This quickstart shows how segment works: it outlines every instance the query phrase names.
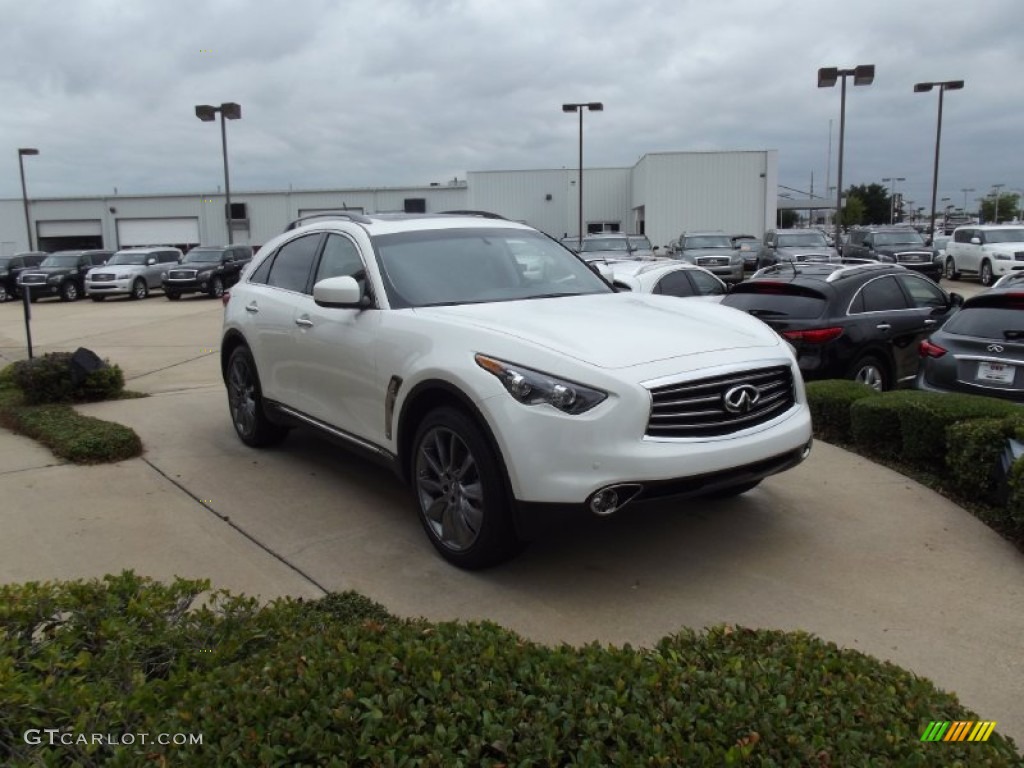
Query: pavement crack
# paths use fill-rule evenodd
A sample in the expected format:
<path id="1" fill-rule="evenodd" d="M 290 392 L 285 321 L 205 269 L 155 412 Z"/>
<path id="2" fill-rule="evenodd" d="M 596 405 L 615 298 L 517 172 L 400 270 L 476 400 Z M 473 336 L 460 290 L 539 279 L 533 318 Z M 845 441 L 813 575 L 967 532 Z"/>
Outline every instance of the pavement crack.
<path id="1" fill-rule="evenodd" d="M 126 378 L 126 381 L 133 381 L 137 379 L 174 368 L 184 364 L 216 354 L 216 352 L 209 352 L 171 364 L 166 366 L 129 377 Z"/>
<path id="2" fill-rule="evenodd" d="M 232 521 L 230 517 L 219 512 L 208 503 L 202 500 L 180 482 L 173 478 L 146 458 L 142 456 L 141 460 L 157 473 L 192 499 L 203 508 L 221 521 L 229 526 L 259 548 L 299 575 L 326 595 L 331 591 L 312 576 L 264 543 L 236 523 Z"/>

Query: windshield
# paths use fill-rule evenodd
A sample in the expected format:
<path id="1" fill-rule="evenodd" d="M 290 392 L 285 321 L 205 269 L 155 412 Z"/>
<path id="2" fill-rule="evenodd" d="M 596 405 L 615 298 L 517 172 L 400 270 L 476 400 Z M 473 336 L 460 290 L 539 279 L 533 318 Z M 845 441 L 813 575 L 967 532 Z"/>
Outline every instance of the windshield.
<path id="1" fill-rule="evenodd" d="M 186 254 L 182 263 L 219 263 L 221 259 L 221 251 L 217 250 L 210 250 L 194 249 Z"/>
<path id="2" fill-rule="evenodd" d="M 828 248 L 827 242 L 823 234 L 815 232 L 810 232 L 806 233 L 778 235 L 778 247 L 815 247 Z"/>
<path id="3" fill-rule="evenodd" d="M 987 306 L 974 307 L 969 305 L 953 315 L 942 330 L 946 333 L 988 339 L 1007 341 L 1017 341 L 1024 340 L 1024 322 L 1021 318 L 1020 310 L 1014 306 L 999 307 Z"/>
<path id="4" fill-rule="evenodd" d="M 989 244 L 998 243 L 1013 243 L 1024 242 L 1024 229 L 1006 229 L 1004 230 L 989 230 L 985 232 L 985 242 Z"/>
<path id="5" fill-rule="evenodd" d="M 925 246 L 923 238 L 915 231 L 909 230 L 905 232 L 876 233 L 874 237 L 874 242 L 875 246 L 905 245 L 920 246 Z"/>
<path id="6" fill-rule="evenodd" d="M 58 252 L 51 255 L 44 259 L 40 266 L 43 267 L 74 267 L 78 265 L 80 255 L 79 252 Z"/>
<path id="7" fill-rule="evenodd" d="M 624 238 L 595 238 L 593 239 L 585 239 L 582 246 L 582 252 L 621 251 L 625 252 L 629 250 L 628 240 Z"/>
<path id="8" fill-rule="evenodd" d="M 539 233 L 513 229 L 472 228 L 410 232 L 376 236 L 373 241 L 391 306 L 399 308 L 480 303 L 603 293 L 611 293 L 612 289 L 572 253 Z"/>
<path id="9" fill-rule="evenodd" d="M 106 266 L 119 265 L 145 265 L 148 254 L 144 253 L 117 252 L 107 261 Z"/>
<path id="10" fill-rule="evenodd" d="M 732 244 L 729 238 L 725 235 L 708 235 L 706 236 L 700 236 L 686 237 L 683 246 L 683 250 L 713 248 L 725 248 L 732 249 Z"/>
<path id="11" fill-rule="evenodd" d="M 649 239 L 645 236 L 640 237 L 629 237 L 628 240 L 630 244 L 634 249 L 641 250 L 653 250 Z"/>

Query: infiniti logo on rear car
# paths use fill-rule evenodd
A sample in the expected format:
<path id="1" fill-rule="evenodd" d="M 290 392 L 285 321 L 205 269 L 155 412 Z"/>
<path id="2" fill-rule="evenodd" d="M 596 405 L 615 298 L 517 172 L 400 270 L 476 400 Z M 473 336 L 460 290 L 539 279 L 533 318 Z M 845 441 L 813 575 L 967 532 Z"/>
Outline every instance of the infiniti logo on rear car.
<path id="1" fill-rule="evenodd" d="M 991 344 L 987 347 L 987 351 L 991 352 L 1000 353 L 1004 352 L 1004 346 L 997 344 Z"/>
<path id="2" fill-rule="evenodd" d="M 734 414 L 745 414 L 752 410 L 758 402 L 760 398 L 760 391 L 752 385 L 748 384 L 744 384 L 731 388 L 724 393 L 722 398 L 725 410 Z"/>

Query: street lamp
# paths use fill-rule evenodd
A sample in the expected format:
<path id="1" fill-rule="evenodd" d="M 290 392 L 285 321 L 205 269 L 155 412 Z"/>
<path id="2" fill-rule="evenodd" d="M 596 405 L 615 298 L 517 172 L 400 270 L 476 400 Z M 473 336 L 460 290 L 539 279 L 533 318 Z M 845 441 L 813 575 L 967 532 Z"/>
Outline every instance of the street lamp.
<path id="1" fill-rule="evenodd" d="M 973 188 L 962 188 L 960 191 L 964 194 L 964 199 L 963 210 L 966 217 L 967 211 L 967 193 L 977 191 Z"/>
<path id="2" fill-rule="evenodd" d="M 39 154 L 39 150 L 35 148 L 18 148 L 18 154 L 20 175 L 22 191 L 26 230 L 28 241 L 28 251 L 34 251 L 29 213 L 29 207 L 26 188 L 23 161 L 23 156 L 34 156 Z"/>
<path id="3" fill-rule="evenodd" d="M 579 112 L 579 161 L 578 190 L 578 246 L 582 249 L 584 216 L 583 209 L 583 114 L 585 110 L 594 111 L 603 111 L 603 104 L 599 102 L 589 102 L 585 103 L 563 103 L 562 108 L 563 112 L 568 113 Z"/>
<path id="4" fill-rule="evenodd" d="M 233 244 L 233 236 L 231 224 L 231 205 L 228 160 L 226 138 L 225 119 L 233 120 L 241 118 L 241 108 L 238 103 L 228 102 L 216 107 L 209 105 L 196 105 L 195 110 L 196 116 L 202 121 L 207 122 L 214 121 L 218 112 L 221 116 L 221 126 L 223 158 L 225 182 L 225 216 L 227 228 L 227 237 L 229 245 Z"/>
<path id="5" fill-rule="evenodd" d="M 890 224 L 894 223 L 895 201 L 895 187 L 896 183 L 906 181 L 906 177 L 888 177 L 881 180 L 884 182 L 890 182 Z"/>
<path id="6" fill-rule="evenodd" d="M 938 87 L 939 91 L 937 128 L 936 137 L 932 192 L 930 234 L 932 243 L 934 242 L 935 230 L 936 201 L 940 151 L 943 99 L 944 91 L 949 90 L 958 90 L 964 88 L 964 80 L 915 83 L 913 87 L 914 93 L 931 91 L 933 87 Z"/>
<path id="7" fill-rule="evenodd" d="M 874 65 L 859 65 L 853 69 L 819 68 L 818 73 L 818 87 L 833 87 L 841 77 L 841 108 L 838 153 L 837 196 L 835 226 L 835 241 L 837 245 L 841 242 L 841 210 L 845 120 L 846 80 L 847 76 L 853 76 L 855 86 L 870 85 L 873 81 L 875 69 Z"/>
<path id="8" fill-rule="evenodd" d="M 999 184 L 992 184 L 993 190 L 992 194 L 994 198 L 994 207 L 993 224 L 998 224 L 999 222 L 998 214 L 999 208 L 999 197 L 1000 191 L 1006 184 L 1001 183 Z"/>

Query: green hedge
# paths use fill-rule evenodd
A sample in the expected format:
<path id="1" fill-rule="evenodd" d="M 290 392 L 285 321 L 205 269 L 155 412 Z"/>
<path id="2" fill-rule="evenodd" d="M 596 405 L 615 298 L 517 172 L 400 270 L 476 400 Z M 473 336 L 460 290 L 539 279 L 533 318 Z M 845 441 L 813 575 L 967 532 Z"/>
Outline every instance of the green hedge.
<path id="1" fill-rule="evenodd" d="M 1020 417 L 1012 418 L 982 418 L 954 423 L 947 427 L 945 441 L 947 448 L 945 462 L 949 472 L 950 486 L 967 498 L 990 499 L 996 490 L 996 469 L 1001 455 L 1005 449 L 1007 439 L 1015 434 Z"/>
<path id="2" fill-rule="evenodd" d="M 815 436 L 828 442 L 847 443 L 852 441 L 850 410 L 853 403 L 861 399 L 879 395 L 877 391 L 864 384 L 845 379 L 807 382 L 806 389 Z"/>
<path id="3" fill-rule="evenodd" d="M 23 393 L 26 403 L 33 405 L 48 403 L 64 403 L 78 401 L 96 401 L 116 398 L 124 388 L 124 376 L 119 366 L 109 365 L 88 373 L 77 386 L 72 380 L 71 367 L 72 352 L 57 352 L 17 362 L 12 365 L 11 380 Z"/>
<path id="4" fill-rule="evenodd" d="M 947 429 L 956 423 L 977 419 L 1019 416 L 1022 411 L 1020 406 L 1005 400 L 964 394 L 917 392 L 908 405 L 900 410 L 900 425 L 902 433 L 902 458 L 907 462 L 927 467 L 942 467 L 949 451 L 947 440 Z"/>
<path id="5" fill-rule="evenodd" d="M 1019 766 L 1022 758 L 1011 740 L 996 732 L 987 743 L 922 743 L 919 737 L 932 720 L 979 720 L 951 695 L 898 667 L 803 634 L 718 627 L 702 633 L 683 631 L 646 650 L 589 645 L 582 648 L 538 646 L 492 624 L 434 623 L 398 620 L 364 598 L 349 592 L 310 602 L 285 600 L 260 608 L 254 601 L 217 592 L 203 608 L 191 608 L 206 583 L 180 580 L 165 586 L 128 573 L 91 582 L 14 585 L 0 588 L 0 763 L 5 765 L 222 766 L 366 765 L 383 766 L 720 766 L 724 765 L 907 766 Z M 74 733 L 177 733 L 202 735 L 202 746 L 27 745 L 22 734 L 29 728 L 69 728 Z"/>
<path id="6" fill-rule="evenodd" d="M 915 403 L 921 393 L 912 391 L 900 390 L 885 393 L 875 398 L 864 398 L 853 403 L 850 410 L 851 434 L 857 448 L 868 455 L 890 459 L 897 458 L 902 451 L 903 439 L 900 414 Z"/>

